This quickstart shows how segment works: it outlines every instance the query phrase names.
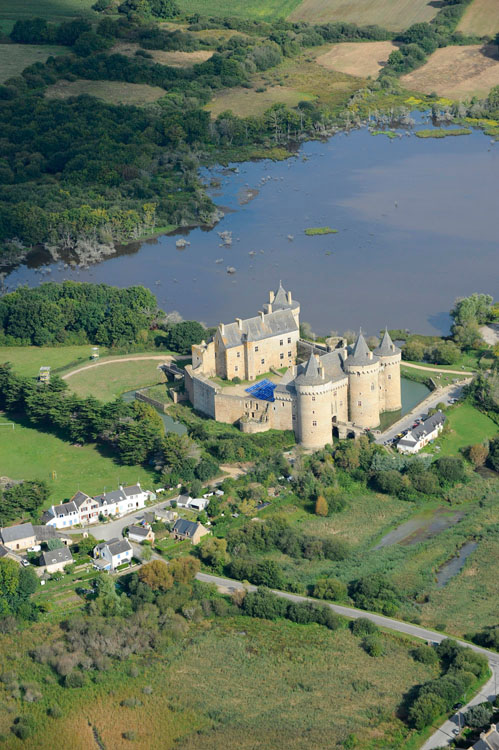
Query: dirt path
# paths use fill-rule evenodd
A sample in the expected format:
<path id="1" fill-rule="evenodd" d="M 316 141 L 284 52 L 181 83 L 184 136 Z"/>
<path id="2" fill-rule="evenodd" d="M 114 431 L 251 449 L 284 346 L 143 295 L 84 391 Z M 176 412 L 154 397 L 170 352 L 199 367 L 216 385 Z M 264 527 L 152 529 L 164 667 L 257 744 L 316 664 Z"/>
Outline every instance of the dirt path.
<path id="1" fill-rule="evenodd" d="M 78 368 L 62 376 L 62 379 L 67 379 L 83 371 L 102 366 L 107 365 L 132 361 L 151 360 L 160 360 L 169 362 L 174 358 L 170 355 L 152 355 L 148 356 L 126 357 L 101 361 Z"/>
<path id="2" fill-rule="evenodd" d="M 494 346 L 499 343 L 499 324 L 495 323 L 491 323 L 491 324 L 480 327 L 479 331 L 482 337 L 487 344 Z"/>
<path id="3" fill-rule="evenodd" d="M 466 376 L 470 376 L 474 375 L 474 372 L 462 370 L 455 370 L 445 369 L 433 367 L 428 367 L 409 363 L 402 360 L 401 365 L 407 367 L 424 371 L 433 372 L 452 374 L 456 374 Z"/>

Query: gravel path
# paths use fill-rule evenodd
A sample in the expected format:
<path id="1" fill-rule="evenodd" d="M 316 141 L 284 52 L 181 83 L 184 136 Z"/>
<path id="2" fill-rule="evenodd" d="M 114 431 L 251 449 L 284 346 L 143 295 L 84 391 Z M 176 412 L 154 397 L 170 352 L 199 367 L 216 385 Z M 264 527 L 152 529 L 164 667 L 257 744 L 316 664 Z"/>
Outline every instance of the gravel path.
<path id="1" fill-rule="evenodd" d="M 160 360 L 166 362 L 172 362 L 172 355 L 151 355 L 147 356 L 125 357 L 101 361 L 80 367 L 62 376 L 62 379 L 67 379 L 83 371 L 98 367 L 112 364 L 116 364 L 133 361 L 154 360 Z"/>

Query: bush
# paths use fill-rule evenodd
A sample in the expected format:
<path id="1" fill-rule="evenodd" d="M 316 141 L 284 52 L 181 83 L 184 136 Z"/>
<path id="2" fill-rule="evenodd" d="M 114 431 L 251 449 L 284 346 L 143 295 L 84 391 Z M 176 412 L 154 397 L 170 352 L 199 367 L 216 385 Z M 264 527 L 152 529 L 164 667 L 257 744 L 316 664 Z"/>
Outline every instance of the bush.
<path id="1" fill-rule="evenodd" d="M 430 646 L 425 645 L 421 645 L 416 648 L 412 653 L 414 659 L 419 662 L 429 665 L 434 665 L 439 662 L 439 658 L 434 648 Z"/>
<path id="2" fill-rule="evenodd" d="M 69 688 L 80 688 L 84 686 L 86 681 L 84 674 L 78 671 L 71 671 L 65 678 L 65 686 Z"/>
<path id="3" fill-rule="evenodd" d="M 465 714 L 465 721 L 467 725 L 473 728 L 481 728 L 489 725 L 493 712 L 493 706 L 487 701 L 471 707 Z"/>
<path id="4" fill-rule="evenodd" d="M 364 636 L 376 634 L 379 632 L 378 626 L 368 618 L 360 618 L 350 622 L 349 626 L 352 633 L 357 636 Z"/>
<path id="5" fill-rule="evenodd" d="M 349 593 L 356 605 L 361 609 L 379 611 L 386 615 L 394 615 L 400 604 L 400 595 L 396 587 L 382 574 L 372 574 L 353 582 L 350 586 Z"/>
<path id="6" fill-rule="evenodd" d="M 385 649 L 384 644 L 379 635 L 368 635 L 362 639 L 362 647 L 369 655 L 373 657 L 377 657 L 381 656 L 385 653 Z"/>
<path id="7" fill-rule="evenodd" d="M 340 601 L 346 598 L 347 588 L 343 582 L 336 578 L 329 578 L 319 579 L 313 589 L 313 596 L 317 598 Z"/>
<path id="8" fill-rule="evenodd" d="M 55 719 L 60 719 L 63 715 L 62 709 L 56 704 L 52 706 L 50 706 L 47 710 L 47 714 L 51 717 Z"/>

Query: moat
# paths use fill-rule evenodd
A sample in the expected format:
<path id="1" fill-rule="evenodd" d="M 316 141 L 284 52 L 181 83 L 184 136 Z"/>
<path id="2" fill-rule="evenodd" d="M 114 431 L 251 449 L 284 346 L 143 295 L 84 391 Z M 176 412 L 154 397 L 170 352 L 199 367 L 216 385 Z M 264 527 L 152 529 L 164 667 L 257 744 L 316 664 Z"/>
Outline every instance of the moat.
<path id="1" fill-rule="evenodd" d="M 281 279 L 302 304 L 302 317 L 318 334 L 362 327 L 369 333 L 377 333 L 383 326 L 404 327 L 423 333 L 447 333 L 449 324 L 448 311 L 456 297 L 477 291 L 499 296 L 498 253 L 496 230 L 496 178 L 499 161 L 499 147 L 478 130 L 467 136 L 437 140 L 405 135 L 392 140 L 382 136 L 372 136 L 366 129 L 336 136 L 325 142 L 304 143 L 295 157 L 276 163 L 265 161 L 235 165 L 233 170 L 218 167 L 204 173 L 207 182 L 217 180 L 218 186 L 210 189 L 214 202 L 226 209 L 226 216 L 213 230 L 195 229 L 183 233 L 190 246 L 177 249 L 178 234 L 120 249 L 119 254 L 85 270 L 48 262 L 38 255 L 11 272 L 5 280 L 9 290 L 21 283 L 33 285 L 49 279 L 60 281 L 66 278 L 119 285 L 144 284 L 156 294 L 161 308 L 212 324 L 233 319 L 235 309 L 242 316 L 254 314 L 255 299 L 262 296 Z M 338 233 L 307 237 L 304 229 L 325 226 L 336 229 Z M 219 232 L 232 232 L 232 245 L 224 245 Z"/>

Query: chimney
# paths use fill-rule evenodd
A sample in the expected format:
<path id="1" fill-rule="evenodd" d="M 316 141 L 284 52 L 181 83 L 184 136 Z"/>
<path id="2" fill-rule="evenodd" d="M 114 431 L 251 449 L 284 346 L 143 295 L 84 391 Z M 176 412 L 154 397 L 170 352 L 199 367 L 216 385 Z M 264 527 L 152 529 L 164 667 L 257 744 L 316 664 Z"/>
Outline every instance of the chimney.
<path id="1" fill-rule="evenodd" d="M 274 302 L 275 298 L 275 293 L 272 291 L 270 291 L 269 294 L 269 301 L 271 305 Z"/>
<path id="2" fill-rule="evenodd" d="M 205 340 L 202 340 L 201 345 L 202 347 L 206 347 L 206 343 Z"/>
<path id="3" fill-rule="evenodd" d="M 239 330 L 241 331 L 242 329 L 242 319 L 238 318 L 235 318 L 235 323 L 236 321 Z"/>
<path id="4" fill-rule="evenodd" d="M 371 351 L 370 350 L 368 355 L 369 359 L 373 359 L 373 352 Z"/>
<path id="5" fill-rule="evenodd" d="M 225 332 L 225 327 L 223 323 L 220 323 L 219 325 L 219 329 L 222 336 L 224 336 Z"/>
<path id="6" fill-rule="evenodd" d="M 266 308 L 266 312 L 267 314 L 271 314 L 272 312 L 272 303 L 267 303 Z"/>
<path id="7" fill-rule="evenodd" d="M 319 367 L 319 373 L 321 378 L 324 379 L 325 377 L 325 370 L 323 364 L 320 364 Z"/>
<path id="8" fill-rule="evenodd" d="M 264 321 L 264 312 L 262 311 L 258 311 L 259 316 L 260 316 L 262 324 Z"/>
<path id="9" fill-rule="evenodd" d="M 290 291 L 288 291 L 287 294 L 287 298 L 288 304 L 292 305 L 292 296 Z"/>

